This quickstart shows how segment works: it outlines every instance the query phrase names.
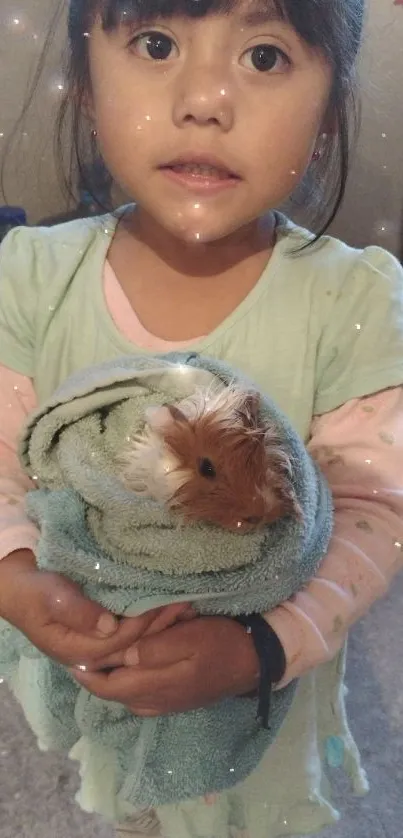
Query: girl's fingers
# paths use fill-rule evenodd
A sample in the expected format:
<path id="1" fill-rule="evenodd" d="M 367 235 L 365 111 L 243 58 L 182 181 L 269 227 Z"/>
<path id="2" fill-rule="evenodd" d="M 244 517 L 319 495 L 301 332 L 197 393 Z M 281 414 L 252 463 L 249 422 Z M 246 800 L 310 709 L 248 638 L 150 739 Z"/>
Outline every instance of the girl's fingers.
<path id="1" fill-rule="evenodd" d="M 173 685 L 189 676 L 189 661 L 181 661 L 180 662 L 159 670 L 150 670 L 125 667 L 115 669 L 110 672 L 84 672 L 70 668 L 71 673 L 76 680 L 90 692 L 99 698 L 109 701 L 114 701 L 129 706 L 149 707 L 152 702 L 152 696 L 157 696 L 159 702 L 164 694 L 170 694 Z"/>
<path id="2" fill-rule="evenodd" d="M 162 609 L 160 614 L 157 614 L 142 636 L 142 638 L 151 637 L 160 633 L 169 628 L 177 623 L 182 623 L 195 618 L 196 613 L 183 604 L 176 604 Z M 133 665 L 137 663 L 137 655 L 135 651 L 132 651 L 131 660 L 126 659 L 127 653 L 129 649 L 136 649 L 136 643 L 131 640 L 128 646 L 113 653 L 102 657 L 102 659 L 94 661 L 93 665 L 87 668 L 92 671 L 99 671 L 103 669 L 119 667 L 126 665 Z M 164 661 L 168 664 L 170 660 Z"/>
<path id="3" fill-rule="evenodd" d="M 60 575 L 44 573 L 37 576 L 35 581 L 45 603 L 50 622 L 59 624 L 79 634 L 90 635 L 101 638 L 113 635 L 118 627 L 118 622 L 114 616 L 98 603 L 86 598 L 79 587 L 68 579 Z"/>
<path id="4" fill-rule="evenodd" d="M 176 603 L 163 607 L 144 633 L 146 635 L 153 635 L 165 630 L 180 620 L 189 619 L 188 615 L 190 611 L 188 603 Z"/>
<path id="5" fill-rule="evenodd" d="M 179 622 L 184 621 L 189 621 L 194 619 L 200 616 L 200 614 L 196 611 L 194 609 L 191 605 L 190 607 L 186 608 L 186 610 L 179 615 L 178 620 Z"/>
<path id="6" fill-rule="evenodd" d="M 124 661 L 126 666 L 139 666 L 155 670 L 173 665 L 178 662 L 190 659 L 198 648 L 198 644 L 203 642 L 203 633 L 205 621 L 202 617 L 188 621 L 178 621 L 164 632 L 155 636 L 145 636 L 137 642 L 131 645 L 124 653 Z"/>
<path id="7" fill-rule="evenodd" d="M 126 663 L 124 655 L 127 649 L 135 647 L 137 642 L 146 637 L 154 637 L 179 621 L 179 616 L 187 610 L 189 605 L 180 603 L 149 611 L 142 615 L 134 617 L 123 618 L 118 622 L 115 632 L 109 637 L 91 637 L 81 634 L 77 634 L 74 630 L 61 625 L 53 625 L 54 649 L 55 654 L 60 660 L 72 665 L 76 664 L 93 671 L 105 668 L 122 666 Z"/>
<path id="8" fill-rule="evenodd" d="M 139 706 L 127 706 L 127 710 L 136 716 L 144 718 L 153 718 L 157 717 L 161 715 L 161 711 L 154 708 L 154 709 L 147 707 Z"/>
<path id="9" fill-rule="evenodd" d="M 125 665 L 124 657 L 125 653 L 124 651 L 118 651 L 118 652 L 102 658 L 89 662 L 86 666 L 86 670 L 90 672 L 100 672 L 122 667 Z"/>
<path id="10" fill-rule="evenodd" d="M 122 661 L 118 653 L 122 653 L 144 635 L 145 631 L 158 614 L 156 610 L 140 617 L 128 618 L 118 623 L 116 631 L 109 637 L 93 637 L 80 633 L 59 623 L 50 623 L 42 627 L 40 634 L 36 639 L 35 644 L 47 654 L 69 665 L 79 665 L 93 669 L 98 667 L 98 662 L 102 661 L 109 665 L 109 660 L 112 655 L 119 665 Z"/>

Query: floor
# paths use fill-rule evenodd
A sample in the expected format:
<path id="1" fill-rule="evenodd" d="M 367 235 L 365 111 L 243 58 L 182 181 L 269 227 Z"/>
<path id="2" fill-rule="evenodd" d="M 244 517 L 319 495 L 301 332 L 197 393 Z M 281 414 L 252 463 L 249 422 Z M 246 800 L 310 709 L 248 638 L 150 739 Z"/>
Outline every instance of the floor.
<path id="1" fill-rule="evenodd" d="M 372 790 L 367 798 L 356 800 L 347 797 L 346 790 L 340 785 L 337 804 L 344 812 L 343 821 L 322 833 L 321 838 L 401 838 L 403 834 L 403 575 L 394 584 L 393 591 L 387 599 L 377 604 L 369 615 L 358 626 L 351 635 L 348 678 L 350 719 L 368 771 Z M 38 753 L 32 737 L 12 699 L 3 684 L 0 688 L 0 838 L 112 838 L 111 828 L 81 813 L 71 801 L 77 782 L 74 767 L 63 759 Z"/>

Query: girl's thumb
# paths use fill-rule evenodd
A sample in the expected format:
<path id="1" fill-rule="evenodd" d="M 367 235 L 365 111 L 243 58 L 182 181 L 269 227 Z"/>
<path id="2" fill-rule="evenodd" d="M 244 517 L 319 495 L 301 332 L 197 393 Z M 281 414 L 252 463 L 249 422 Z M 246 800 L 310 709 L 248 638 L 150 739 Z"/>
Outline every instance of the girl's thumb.
<path id="1" fill-rule="evenodd" d="M 110 636 L 117 630 L 119 623 L 116 617 L 99 604 L 85 597 L 78 585 L 58 575 L 55 584 L 51 585 L 48 591 L 48 603 L 50 614 L 53 620 L 79 633 L 101 637 Z"/>

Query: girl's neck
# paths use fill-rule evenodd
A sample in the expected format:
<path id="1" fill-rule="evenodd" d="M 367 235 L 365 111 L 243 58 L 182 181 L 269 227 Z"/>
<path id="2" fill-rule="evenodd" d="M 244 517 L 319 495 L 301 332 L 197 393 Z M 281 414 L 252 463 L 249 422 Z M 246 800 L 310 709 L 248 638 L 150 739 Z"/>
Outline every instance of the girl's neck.
<path id="1" fill-rule="evenodd" d="M 273 214 L 244 228 L 225 240 L 208 244 L 187 245 L 175 239 L 140 212 L 134 212 L 121 220 L 108 253 L 108 259 L 128 300 L 143 325 L 151 334 L 170 341 L 185 341 L 210 333 L 234 311 L 254 287 L 271 256 L 275 237 L 275 218 Z"/>
<path id="2" fill-rule="evenodd" d="M 265 254 L 267 259 L 273 247 L 275 236 L 275 215 L 270 212 L 265 216 L 255 220 L 226 238 L 204 244 L 200 242 L 190 243 L 179 241 L 150 217 L 145 211 L 137 209 L 124 218 L 120 229 L 123 235 L 129 236 L 137 250 L 142 250 L 148 261 L 154 258 L 156 265 L 163 265 L 178 276 L 193 278 L 212 278 L 227 273 L 251 257 Z"/>

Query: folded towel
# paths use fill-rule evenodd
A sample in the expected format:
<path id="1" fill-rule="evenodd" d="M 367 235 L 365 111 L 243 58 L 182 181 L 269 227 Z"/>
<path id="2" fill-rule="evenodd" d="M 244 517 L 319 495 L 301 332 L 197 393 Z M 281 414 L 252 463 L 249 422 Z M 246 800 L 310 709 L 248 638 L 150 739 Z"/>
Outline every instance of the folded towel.
<path id="1" fill-rule="evenodd" d="M 163 358 L 129 356 L 80 372 L 65 382 L 52 399 L 32 416 L 21 444 L 21 458 L 29 474 L 36 477 L 39 488 L 28 496 L 29 512 L 41 529 L 37 560 L 40 567 L 63 573 L 78 582 L 89 596 L 118 614 L 134 614 L 175 601 L 192 601 L 200 613 L 232 615 L 270 610 L 296 592 L 314 574 L 329 543 L 332 525 L 332 501 L 327 485 L 288 421 L 268 398 L 262 397 L 262 413 L 271 419 L 294 464 L 294 488 L 303 513 L 302 521 L 286 517 L 258 532 L 239 534 L 204 524 L 179 527 L 176 518 L 157 502 L 129 491 L 117 475 L 116 462 L 127 437 L 143 429 L 146 407 L 179 400 L 192 394 L 197 387 L 219 382 L 224 388 L 234 381 L 247 388 L 251 384 L 220 362 L 198 356 L 173 353 Z M 249 775 L 275 737 L 294 698 L 295 683 L 273 694 L 269 731 L 263 730 L 256 720 L 256 702 L 248 698 L 227 699 L 205 709 L 153 719 L 138 719 L 118 704 L 101 701 L 76 684 L 64 668 L 41 655 L 16 630 L 0 624 L 0 673 L 11 678 L 15 694 L 20 698 L 29 721 L 41 743 L 48 747 L 68 749 L 81 739 L 107 749 L 114 767 L 116 797 L 137 807 L 162 805 L 229 788 Z M 28 660 L 29 676 L 22 684 L 23 663 Z"/>

